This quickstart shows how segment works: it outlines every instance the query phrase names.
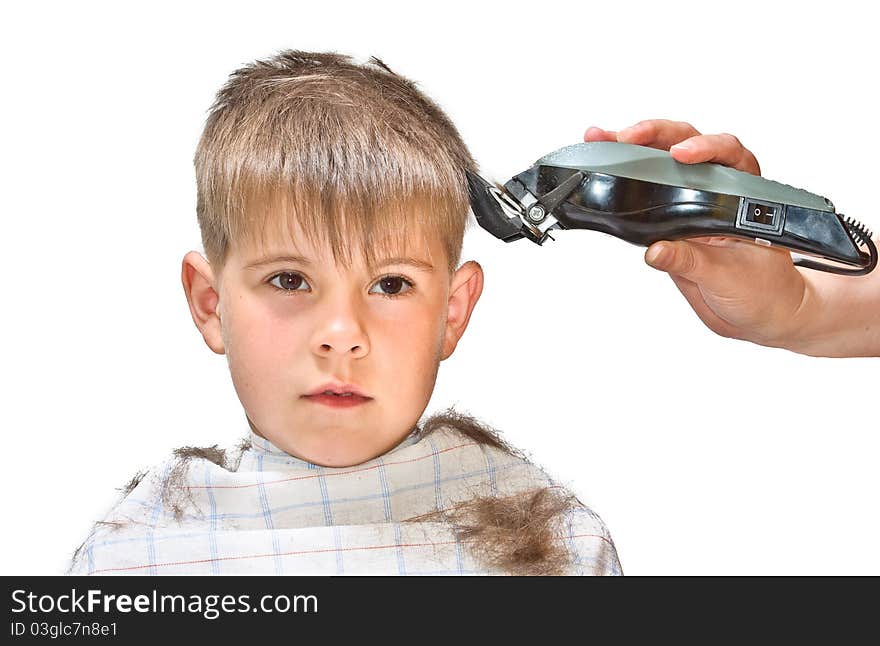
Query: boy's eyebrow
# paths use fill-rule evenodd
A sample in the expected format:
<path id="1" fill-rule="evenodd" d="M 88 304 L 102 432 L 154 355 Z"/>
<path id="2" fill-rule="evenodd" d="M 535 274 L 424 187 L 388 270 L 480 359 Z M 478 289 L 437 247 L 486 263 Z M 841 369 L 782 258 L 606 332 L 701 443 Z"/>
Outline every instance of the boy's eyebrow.
<path id="1" fill-rule="evenodd" d="M 309 260 L 302 256 L 292 255 L 281 255 L 261 258 L 245 266 L 245 269 L 252 269 L 280 262 L 289 262 L 300 263 L 308 265 L 312 264 Z M 405 264 L 430 272 L 434 270 L 433 265 L 421 259 L 410 257 L 391 257 L 383 260 L 377 263 L 377 267 L 398 264 Z"/>
<path id="2" fill-rule="evenodd" d="M 263 257 L 245 266 L 245 269 L 251 269 L 279 262 L 289 262 L 300 263 L 308 265 L 311 264 L 309 260 L 302 256 L 290 255 L 283 255 L 279 256 L 271 256 Z"/>
<path id="3" fill-rule="evenodd" d="M 420 259 L 409 257 L 394 257 L 379 261 L 376 267 L 381 267 L 389 265 L 400 264 L 410 265 L 429 272 L 434 270 L 434 266 L 426 261 Z"/>

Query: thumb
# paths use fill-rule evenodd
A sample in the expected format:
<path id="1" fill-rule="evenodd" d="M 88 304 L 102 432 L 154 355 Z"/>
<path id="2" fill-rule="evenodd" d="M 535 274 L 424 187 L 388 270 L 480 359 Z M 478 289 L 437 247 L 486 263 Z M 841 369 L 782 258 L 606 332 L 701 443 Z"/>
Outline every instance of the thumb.
<path id="1" fill-rule="evenodd" d="M 706 245 L 700 245 L 683 240 L 679 241 L 662 241 L 655 243 L 648 248 L 645 254 L 645 260 L 647 264 L 656 269 L 680 276 L 697 283 L 707 265 L 711 265 L 710 259 L 706 257 L 710 250 Z"/>

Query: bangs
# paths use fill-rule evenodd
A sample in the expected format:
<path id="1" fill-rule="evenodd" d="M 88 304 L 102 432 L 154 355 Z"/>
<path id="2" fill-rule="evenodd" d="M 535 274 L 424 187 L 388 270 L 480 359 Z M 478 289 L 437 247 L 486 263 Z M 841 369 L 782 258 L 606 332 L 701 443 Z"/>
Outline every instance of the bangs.
<path id="1" fill-rule="evenodd" d="M 455 253 L 461 247 L 462 235 L 450 235 L 451 225 L 461 219 L 462 205 L 449 198 L 455 191 L 443 194 L 422 190 L 404 194 L 399 187 L 334 185 L 326 186 L 287 181 L 254 182 L 252 178 L 242 178 L 240 191 L 241 199 L 237 208 L 230 212 L 228 238 L 246 247 L 263 250 L 291 244 L 296 248 L 303 248 L 297 243 L 302 239 L 315 248 L 329 248 L 335 263 L 347 269 L 361 259 L 372 272 L 383 260 L 420 253 L 436 268 L 453 272 L 459 259 Z M 436 257 L 435 247 L 438 243 L 446 257 Z"/>
<path id="2" fill-rule="evenodd" d="M 365 81 L 361 67 L 355 76 L 329 76 L 312 69 L 300 76 L 279 78 L 241 88 L 232 83 L 221 93 L 206 124 L 196 155 L 199 217 L 208 260 L 222 266 L 230 243 L 265 247 L 273 241 L 296 241 L 296 236 L 304 236 L 314 247 L 329 246 L 337 264 L 348 267 L 360 256 L 371 269 L 383 258 L 398 255 L 417 241 L 438 241 L 446 254 L 445 267 L 453 273 L 458 263 L 469 210 L 468 190 L 464 170 L 474 165 L 454 128 L 438 108 L 396 75 L 369 71 L 375 78 Z M 444 260 L 434 259 L 430 261 L 438 268 Z"/>

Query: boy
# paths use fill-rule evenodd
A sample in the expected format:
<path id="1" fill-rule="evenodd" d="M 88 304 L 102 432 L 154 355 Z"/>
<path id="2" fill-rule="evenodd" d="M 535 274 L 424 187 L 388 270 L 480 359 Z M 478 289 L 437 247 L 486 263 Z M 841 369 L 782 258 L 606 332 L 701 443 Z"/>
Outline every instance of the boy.
<path id="1" fill-rule="evenodd" d="M 615 548 L 602 521 L 487 427 L 451 410 L 418 423 L 433 390 L 440 362 L 452 355 L 483 289 L 482 269 L 475 261 L 458 266 L 469 203 L 464 171 L 476 167 L 457 130 L 438 106 L 376 58 L 361 66 L 338 54 L 285 51 L 234 72 L 213 105 L 195 156 L 199 221 L 206 258 L 192 251 L 183 260 L 182 281 L 193 319 L 209 348 L 225 356 L 248 423 L 248 435 L 232 456 L 222 449 L 184 447 L 150 477 L 133 478 L 122 501 L 95 528 L 73 558 L 72 573 L 477 574 L 621 574 Z"/>

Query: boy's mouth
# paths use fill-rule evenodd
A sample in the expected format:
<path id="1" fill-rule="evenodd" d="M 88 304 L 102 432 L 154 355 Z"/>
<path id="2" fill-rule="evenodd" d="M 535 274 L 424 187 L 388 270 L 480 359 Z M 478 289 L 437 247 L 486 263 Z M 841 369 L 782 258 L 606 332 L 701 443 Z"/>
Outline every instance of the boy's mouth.
<path id="1" fill-rule="evenodd" d="M 337 382 L 329 382 L 320 385 L 305 395 L 308 396 L 314 396 L 327 394 L 345 396 L 357 396 L 369 399 L 369 395 L 355 385 Z"/>
<path id="2" fill-rule="evenodd" d="M 333 407 L 350 407 L 365 403 L 372 399 L 355 386 L 350 384 L 329 383 L 320 386 L 303 396 L 311 401 Z"/>

